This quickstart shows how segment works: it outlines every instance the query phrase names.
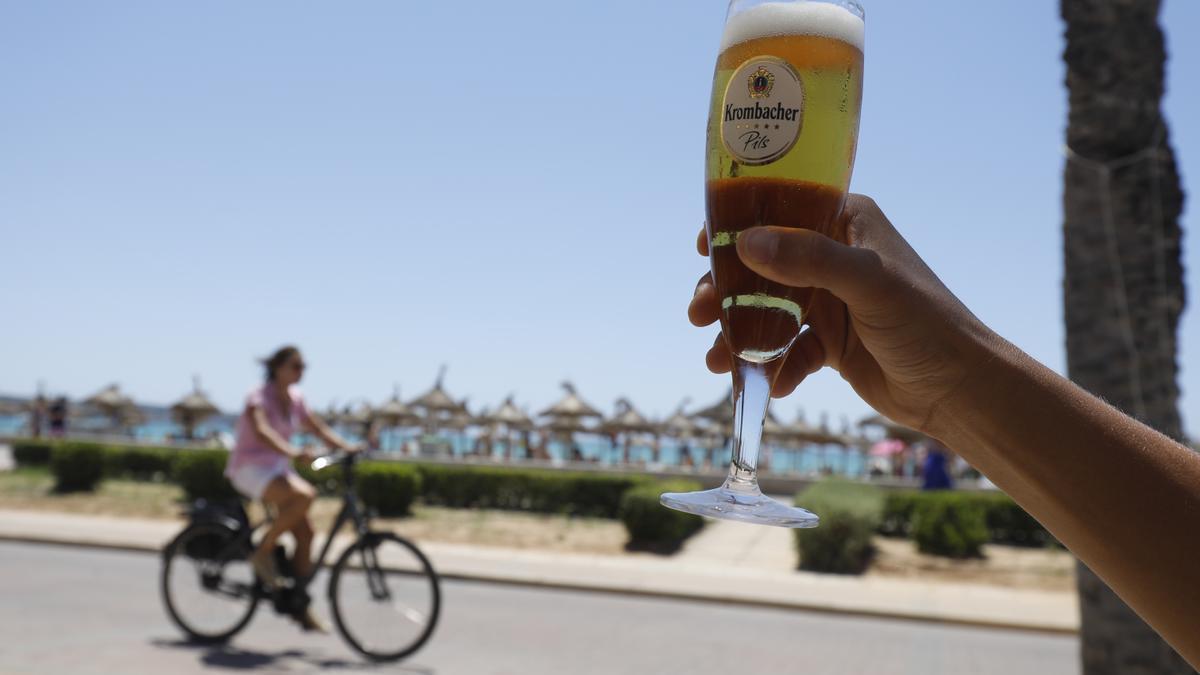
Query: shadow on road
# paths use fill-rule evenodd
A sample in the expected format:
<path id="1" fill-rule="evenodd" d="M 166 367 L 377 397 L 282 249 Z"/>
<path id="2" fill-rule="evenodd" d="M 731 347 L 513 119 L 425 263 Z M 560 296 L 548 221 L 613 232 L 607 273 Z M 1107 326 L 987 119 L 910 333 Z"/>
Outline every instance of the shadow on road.
<path id="1" fill-rule="evenodd" d="M 329 658 L 307 652 L 301 649 L 290 649 L 279 651 L 256 651 L 228 645 L 206 645 L 180 640 L 155 639 L 150 642 L 157 648 L 190 650 L 198 653 L 200 661 L 205 667 L 238 671 L 251 671 L 259 669 L 286 669 L 291 666 L 304 670 L 317 669 L 362 672 L 376 671 L 386 667 L 389 672 L 405 673 L 413 675 L 436 675 L 430 668 L 400 664 L 374 664 L 370 662 L 337 658 Z"/>

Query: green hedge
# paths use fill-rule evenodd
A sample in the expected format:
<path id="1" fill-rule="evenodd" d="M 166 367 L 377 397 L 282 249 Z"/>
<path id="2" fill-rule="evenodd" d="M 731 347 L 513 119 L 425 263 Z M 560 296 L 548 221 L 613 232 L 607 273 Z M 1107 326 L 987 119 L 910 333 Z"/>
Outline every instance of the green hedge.
<path id="1" fill-rule="evenodd" d="M 172 479 L 182 487 L 188 499 L 193 500 L 200 498 L 215 500 L 237 498 L 238 494 L 223 474 L 230 453 L 223 450 L 193 450 L 180 452 L 173 463 L 172 470 Z"/>
<path id="2" fill-rule="evenodd" d="M 965 503 L 969 502 L 984 510 L 989 542 L 1019 546 L 1045 546 L 1056 541 L 1038 522 L 1003 492 L 953 492 Z M 914 518 L 918 505 L 930 499 L 937 499 L 938 492 L 896 491 L 888 493 L 885 498 L 883 517 L 879 531 L 886 536 L 908 537 L 912 535 Z"/>
<path id="3" fill-rule="evenodd" d="M 818 528 L 794 530 L 799 554 L 799 567 L 804 570 L 842 574 L 861 574 L 866 570 L 874 553 L 872 538 L 882 521 L 884 498 L 883 492 L 877 487 L 845 481 L 829 480 L 814 484 L 796 496 L 796 504 L 812 511 L 821 518 Z"/>
<path id="4" fill-rule="evenodd" d="M 358 495 L 366 506 L 376 511 L 383 516 L 404 516 L 410 514 L 412 504 L 420 491 L 421 476 L 414 467 L 390 463 L 368 462 L 359 465 L 356 475 Z"/>
<path id="5" fill-rule="evenodd" d="M 1035 519 L 1008 496 L 1002 493 L 981 494 L 986 514 L 986 523 L 991 542 L 1016 546 L 1039 547 L 1057 544 L 1057 540 Z"/>
<path id="6" fill-rule="evenodd" d="M 174 463 L 179 456 L 187 451 L 167 448 L 99 446 L 105 454 L 105 476 L 126 478 L 136 480 L 151 480 L 158 481 L 172 478 Z"/>
<path id="7" fill-rule="evenodd" d="M 649 483 L 634 486 L 624 492 L 619 502 L 619 516 L 629 536 L 629 546 L 633 548 L 647 548 L 667 551 L 677 549 L 682 542 L 704 526 L 702 517 L 667 508 L 660 503 L 660 495 L 665 492 L 688 492 L 702 489 L 701 484 L 689 481 L 671 481 L 663 483 Z"/>
<path id="8" fill-rule="evenodd" d="M 633 486 L 647 483 L 649 479 L 642 477 L 554 471 L 482 467 L 429 465 L 421 464 L 416 466 L 420 474 L 423 500 L 427 504 L 458 508 L 485 508 L 580 515 L 608 518 L 618 518 L 622 495 Z"/>
<path id="9" fill-rule="evenodd" d="M 944 491 L 925 493 L 913 512 L 912 535 L 919 552 L 956 558 L 975 557 L 982 555 L 982 546 L 989 538 L 986 515 L 987 511 L 984 501 L 973 495 Z"/>
<path id="10" fill-rule="evenodd" d="M 16 441 L 12 446 L 13 458 L 16 465 L 21 467 L 48 466 L 51 460 L 52 449 L 55 444 L 49 441 L 30 440 Z"/>
<path id="11" fill-rule="evenodd" d="M 879 532 L 884 536 L 908 538 L 911 530 L 912 517 L 917 504 L 921 497 L 921 492 L 905 490 L 903 491 L 889 491 L 884 498 L 883 508 Z"/>
<path id="12" fill-rule="evenodd" d="M 100 483 L 104 474 L 105 454 L 101 448 L 92 444 L 65 443 L 54 447 L 50 460 L 50 469 L 55 478 L 55 492 L 63 492 L 93 491 Z"/>

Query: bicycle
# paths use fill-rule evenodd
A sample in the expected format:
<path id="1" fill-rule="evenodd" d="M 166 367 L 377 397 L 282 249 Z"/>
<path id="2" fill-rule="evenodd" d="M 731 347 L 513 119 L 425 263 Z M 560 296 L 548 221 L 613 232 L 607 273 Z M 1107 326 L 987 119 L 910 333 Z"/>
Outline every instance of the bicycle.
<path id="1" fill-rule="evenodd" d="M 371 530 L 368 515 L 360 505 L 354 489 L 354 468 L 360 453 L 349 453 L 319 458 L 311 464 L 315 472 L 340 463 L 343 469 L 342 507 L 309 576 L 271 590 L 256 577 L 250 558 L 256 549 L 252 536 L 266 521 L 251 525 L 240 500 L 229 508 L 200 501 L 191 509 L 192 522 L 164 548 L 160 590 L 169 617 L 194 643 L 215 644 L 225 643 L 247 626 L 261 600 L 271 600 L 277 613 L 295 616 L 309 605 L 308 588 L 323 566 L 338 531 L 352 521 L 357 537 L 332 566 L 327 591 L 334 622 L 340 635 L 355 650 L 373 661 L 395 661 L 415 653 L 430 638 L 439 618 L 441 597 L 439 578 L 429 561 L 415 544 L 393 533 Z M 281 546 L 274 551 L 279 572 L 290 577 L 290 565 Z M 380 645 L 382 639 L 395 639 L 399 644 Z"/>

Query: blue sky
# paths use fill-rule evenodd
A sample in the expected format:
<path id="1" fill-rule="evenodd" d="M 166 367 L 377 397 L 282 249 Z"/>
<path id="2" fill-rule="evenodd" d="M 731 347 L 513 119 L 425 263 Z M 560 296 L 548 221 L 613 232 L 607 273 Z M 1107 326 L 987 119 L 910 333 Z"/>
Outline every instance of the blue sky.
<path id="1" fill-rule="evenodd" d="M 702 150 L 711 75 L 726 4 L 717 0 L 407 3 L 389 2 L 0 2 L 0 227 L 5 329 L 0 330 L 0 393 L 30 393 L 41 379 L 50 391 L 82 397 L 116 380 L 140 400 L 166 403 L 185 392 L 194 373 L 222 406 L 233 409 L 259 376 L 253 359 L 285 341 L 301 344 L 311 365 L 305 387 L 314 403 L 386 397 L 397 382 L 409 396 L 429 387 L 441 363 L 449 364 L 448 389 L 479 407 L 513 394 L 536 409 L 554 400 L 565 377 L 602 409 L 624 394 L 649 413 L 668 414 L 684 396 L 704 405 L 724 395 L 726 379 L 708 374 L 701 360 L 714 332 L 688 326 L 684 307 L 706 263 L 691 248 L 703 215 Z M 1060 253 L 1062 143 L 1066 109 L 1057 2 L 883 2 L 869 2 L 865 108 L 854 190 L 872 194 L 951 288 L 995 329 L 1055 369 L 1064 369 Z M 1200 95 L 1196 90 L 1200 43 L 1181 39 L 1184 28 L 1200 25 L 1200 4 L 1168 0 L 1164 13 L 1171 55 L 1168 112 L 1188 194 L 1200 196 Z M 868 410 L 835 374 L 825 371 L 775 407 L 786 418 L 798 409 L 857 417 Z M 1200 431 L 1200 323 L 1191 309 L 1181 332 L 1185 418 L 1192 433 Z M 1192 236 L 1187 241 L 1188 284 L 1195 294 L 1200 259 Z M 1196 231 L 1195 207 L 1185 213 L 1184 228 Z"/>

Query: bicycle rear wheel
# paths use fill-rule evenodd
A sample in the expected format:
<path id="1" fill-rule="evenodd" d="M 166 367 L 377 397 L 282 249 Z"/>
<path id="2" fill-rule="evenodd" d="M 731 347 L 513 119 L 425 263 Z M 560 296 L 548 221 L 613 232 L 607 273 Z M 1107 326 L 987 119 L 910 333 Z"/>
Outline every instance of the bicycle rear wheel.
<path id="1" fill-rule="evenodd" d="M 368 533 L 343 553 L 332 570 L 329 593 L 334 621 L 341 635 L 353 648 L 372 660 L 381 661 L 399 660 L 415 652 L 429 639 L 438 621 L 440 610 L 440 590 L 438 577 L 427 559 L 415 545 L 391 533 Z"/>
<path id="2" fill-rule="evenodd" d="M 249 560 L 250 542 L 234 529 L 218 523 L 198 523 L 185 528 L 164 550 L 160 589 L 167 613 L 191 640 L 202 643 L 224 643 L 247 625 L 255 612 L 259 596 L 255 574 Z"/>

